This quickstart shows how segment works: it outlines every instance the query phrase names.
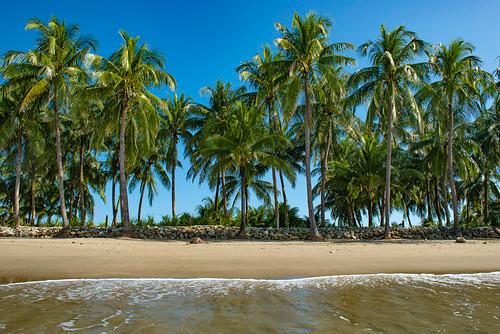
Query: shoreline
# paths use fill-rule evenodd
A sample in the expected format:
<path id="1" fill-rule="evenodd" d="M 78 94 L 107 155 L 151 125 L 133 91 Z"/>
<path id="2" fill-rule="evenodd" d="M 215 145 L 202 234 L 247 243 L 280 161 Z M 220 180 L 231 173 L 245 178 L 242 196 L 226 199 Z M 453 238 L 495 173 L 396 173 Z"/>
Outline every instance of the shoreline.
<path id="1" fill-rule="evenodd" d="M 434 278 L 447 277 L 456 277 L 460 278 L 473 277 L 479 275 L 500 275 L 500 271 L 493 271 L 491 272 L 464 273 L 446 274 L 418 273 L 379 273 L 357 274 L 346 274 L 323 276 L 300 277 L 292 278 L 223 278 L 208 277 L 188 278 L 166 278 L 158 277 L 154 278 L 148 277 L 141 277 L 119 278 L 114 277 L 106 278 L 75 278 L 53 279 L 30 281 L 24 281 L 9 283 L 0 283 L 0 287 L 5 286 L 19 286 L 43 283 L 61 283 L 84 282 L 106 281 L 127 282 L 135 281 L 146 282 L 166 282 L 170 281 L 175 282 L 183 281 L 196 282 L 223 282 L 227 281 L 232 282 L 258 282 L 281 283 L 288 283 L 314 281 L 318 280 L 344 278 L 359 278 L 382 277 L 386 276 L 391 277 L 417 277 L 421 275 Z"/>
<path id="2" fill-rule="evenodd" d="M 500 239 L 470 240 L 464 244 L 458 244 L 452 241 L 417 241 L 403 240 L 381 241 L 337 241 L 315 242 L 293 241 L 219 241 L 193 245 L 180 241 L 154 241 L 131 239 L 31 239 L 0 239 L 0 283 L 66 279 L 132 278 L 137 279 L 171 278 L 176 279 L 224 278 L 233 279 L 287 279 L 342 275 L 387 274 L 456 274 L 493 272 L 500 271 Z"/>

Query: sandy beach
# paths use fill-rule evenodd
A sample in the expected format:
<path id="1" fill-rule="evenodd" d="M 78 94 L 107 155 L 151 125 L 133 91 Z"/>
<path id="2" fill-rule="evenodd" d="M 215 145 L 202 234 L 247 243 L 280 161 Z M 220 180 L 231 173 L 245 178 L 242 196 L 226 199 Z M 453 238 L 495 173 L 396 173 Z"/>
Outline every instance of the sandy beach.
<path id="1" fill-rule="evenodd" d="M 233 241 L 191 245 L 181 241 L 152 241 L 129 239 L 0 239 L 0 282 L 72 278 L 128 278 L 149 277 L 182 278 L 284 278 L 352 274 L 385 273 L 467 273 L 500 271 L 500 240 L 473 240 L 461 245 L 450 241 L 387 241 L 365 242 L 258 242 Z"/>

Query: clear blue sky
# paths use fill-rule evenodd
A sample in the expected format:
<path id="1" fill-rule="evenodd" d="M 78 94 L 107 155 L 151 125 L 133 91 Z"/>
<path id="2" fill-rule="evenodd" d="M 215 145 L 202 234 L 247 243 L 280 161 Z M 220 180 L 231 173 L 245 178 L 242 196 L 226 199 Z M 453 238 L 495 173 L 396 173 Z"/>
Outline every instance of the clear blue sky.
<path id="1" fill-rule="evenodd" d="M 334 23 L 331 40 L 348 41 L 358 45 L 368 39 L 376 38 L 381 23 L 390 28 L 403 24 L 429 42 L 448 42 L 460 36 L 476 45 L 476 53 L 483 59 L 485 68 L 490 71 L 496 67 L 500 53 L 500 0 L 420 0 L 372 1 L 350 0 L 308 1 L 180 1 L 93 1 L 39 1 L 25 0 L 20 2 L 10 1 L 2 4 L 3 14 L 0 23 L 0 52 L 10 49 L 24 50 L 32 47 L 35 34 L 24 30 L 25 23 L 31 16 L 47 20 L 53 15 L 80 25 L 82 33 L 94 36 L 99 42 L 98 53 L 107 56 L 120 45 L 118 30 L 123 29 L 133 35 L 138 35 L 152 47 L 160 50 L 167 58 L 167 70 L 174 75 L 178 83 L 178 92 L 184 92 L 200 102 L 206 102 L 199 95 L 199 88 L 212 84 L 218 79 L 232 82 L 236 85 L 241 84 L 234 70 L 242 61 L 251 58 L 265 43 L 270 44 L 278 36 L 273 23 L 278 22 L 289 25 L 294 11 L 304 14 L 311 10 L 330 17 Z M 212 196 L 207 187 L 185 181 L 185 173 L 190 165 L 184 162 L 184 171 L 179 171 L 177 194 L 178 212 L 192 212 L 205 196 Z M 170 214 L 170 192 L 161 188 L 151 208 L 146 202 L 143 209 L 144 216 L 150 214 L 159 218 L 165 214 Z M 305 185 L 301 177 L 295 189 L 288 192 L 290 204 L 299 207 L 301 214 L 306 214 Z M 107 191 L 108 204 L 97 201 L 95 222 L 102 221 L 107 213 L 111 216 L 110 191 Z M 138 193 L 133 193 L 130 198 L 131 215 L 136 217 Z M 400 216 L 396 214 L 393 221 L 400 221 Z"/>

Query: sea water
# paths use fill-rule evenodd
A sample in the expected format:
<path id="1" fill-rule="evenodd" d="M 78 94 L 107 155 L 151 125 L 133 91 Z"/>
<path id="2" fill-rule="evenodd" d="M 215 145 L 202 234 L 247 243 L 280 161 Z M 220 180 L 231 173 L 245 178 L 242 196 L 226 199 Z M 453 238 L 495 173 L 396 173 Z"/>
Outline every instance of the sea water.
<path id="1" fill-rule="evenodd" d="M 450 275 L 404 274 L 351 275 L 282 280 L 218 279 L 88 279 L 29 282 L 0 285 L 0 333 L 53 333 L 66 332 L 89 333 L 474 333 L 500 333 L 500 272 L 490 273 Z"/>

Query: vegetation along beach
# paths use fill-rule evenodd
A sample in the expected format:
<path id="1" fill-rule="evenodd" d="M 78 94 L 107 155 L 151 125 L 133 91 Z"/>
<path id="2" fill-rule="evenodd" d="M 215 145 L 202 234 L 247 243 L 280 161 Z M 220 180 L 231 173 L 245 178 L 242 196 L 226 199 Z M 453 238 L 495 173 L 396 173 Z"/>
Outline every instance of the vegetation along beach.
<path id="1" fill-rule="evenodd" d="M 371 3 L 318 4 L 317 10 L 289 4 L 202 4 L 191 10 L 179 5 L 124 3 L 123 8 L 109 8 L 115 2 L 78 4 L 40 6 L 34 2 L 31 16 L 17 15 L 19 4 L 7 6 L 0 47 L 0 332 L 49 333 L 75 331 L 86 333 L 447 333 L 500 333 L 500 26 L 492 13 L 500 13 L 500 4 L 486 0 L 475 6 L 470 2 L 422 2 L 413 9 L 403 0 L 385 11 Z"/>

